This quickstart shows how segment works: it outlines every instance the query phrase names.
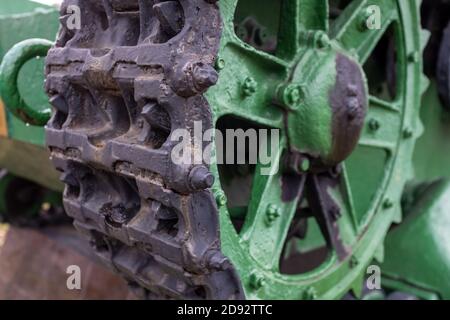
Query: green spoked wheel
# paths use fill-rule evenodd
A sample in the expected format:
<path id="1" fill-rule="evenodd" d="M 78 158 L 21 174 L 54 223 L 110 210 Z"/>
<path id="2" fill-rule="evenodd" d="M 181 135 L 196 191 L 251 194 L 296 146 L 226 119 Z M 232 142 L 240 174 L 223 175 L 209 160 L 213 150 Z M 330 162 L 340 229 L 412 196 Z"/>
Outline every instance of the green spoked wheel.
<path id="1" fill-rule="evenodd" d="M 401 220 L 400 198 L 405 182 L 410 178 L 412 150 L 422 128 L 418 116 L 421 93 L 426 84 L 422 75 L 421 52 L 426 39 L 420 28 L 419 1 L 257 0 L 216 1 L 212 0 L 81 2 L 85 16 L 80 30 L 73 31 L 62 26 L 58 39 L 46 58 L 46 87 L 54 113 L 46 128 L 46 141 L 51 151 L 53 162 L 65 184 L 64 207 L 78 229 L 89 237 L 94 251 L 103 262 L 124 277 L 141 298 L 210 299 L 326 299 L 339 298 L 351 289 L 358 294 L 366 268 L 374 257 L 381 259 L 383 240 L 391 222 Z M 216 128 L 212 163 L 177 163 L 172 156 L 178 147 L 176 136 L 181 128 L 194 142 L 198 123 L 206 140 L 206 129 Z M 201 146 L 195 145 L 186 154 L 196 160 Z M 241 142 L 231 145 L 230 138 Z"/>
<path id="2" fill-rule="evenodd" d="M 271 147 L 272 162 L 253 165 L 222 164 L 217 155 L 211 169 L 217 179 L 213 190 L 220 210 L 220 226 L 222 250 L 237 269 L 247 299 L 336 299 L 352 289 L 358 295 L 368 265 L 374 257 L 381 260 L 384 237 L 390 225 L 401 219 L 400 198 L 405 183 L 411 176 L 411 159 L 415 141 L 422 131 L 418 114 L 421 95 L 427 83 L 422 73 L 421 55 L 427 36 L 420 28 L 419 1 L 382 0 L 328 1 L 322 0 L 245 1 L 219 1 L 224 26 L 216 66 L 220 76 L 217 85 L 207 91 L 206 96 L 211 106 L 216 128 L 225 133 L 227 129 L 279 129 L 279 137 L 277 147 Z"/>

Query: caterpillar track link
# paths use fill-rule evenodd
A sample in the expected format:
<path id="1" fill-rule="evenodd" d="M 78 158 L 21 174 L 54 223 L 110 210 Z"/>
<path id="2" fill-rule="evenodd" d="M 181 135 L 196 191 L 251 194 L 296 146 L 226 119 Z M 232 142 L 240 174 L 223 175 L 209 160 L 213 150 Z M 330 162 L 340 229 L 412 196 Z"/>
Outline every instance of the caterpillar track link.
<path id="1" fill-rule="evenodd" d="M 195 121 L 201 121 L 204 131 L 212 127 L 212 118 L 208 103 L 202 94 L 217 81 L 218 76 L 213 67 L 218 49 L 221 30 L 221 18 L 215 1 L 195 0 L 165 1 L 106 1 L 66 0 L 61 8 L 62 22 L 69 5 L 79 5 L 83 14 L 81 29 L 75 32 L 62 23 L 56 45 L 49 51 L 46 62 L 46 89 L 55 113 L 46 128 L 46 139 L 54 165 L 61 173 L 61 179 L 65 184 L 64 205 L 76 228 L 88 236 L 97 255 L 108 265 L 126 278 L 141 298 L 204 299 L 232 299 L 243 298 L 243 292 L 235 271 L 229 260 L 221 253 L 217 204 L 210 189 L 214 179 L 207 169 L 207 165 L 179 165 L 170 160 L 176 143 L 169 138 L 176 129 L 183 129 L 193 133 Z"/>

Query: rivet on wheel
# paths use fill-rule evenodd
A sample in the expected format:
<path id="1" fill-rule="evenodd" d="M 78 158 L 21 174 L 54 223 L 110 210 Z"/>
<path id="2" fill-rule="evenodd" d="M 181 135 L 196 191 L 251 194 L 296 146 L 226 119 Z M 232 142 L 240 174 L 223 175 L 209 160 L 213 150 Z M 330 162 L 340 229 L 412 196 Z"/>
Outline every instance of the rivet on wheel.
<path id="1" fill-rule="evenodd" d="M 250 287 L 255 290 L 257 290 L 264 286 L 265 282 L 265 281 L 264 277 L 255 271 L 250 275 L 249 281 Z"/>
<path id="2" fill-rule="evenodd" d="M 409 139 L 409 138 L 413 137 L 413 131 L 409 128 L 405 128 L 403 131 L 403 136 L 405 139 Z"/>
<path id="3" fill-rule="evenodd" d="M 372 22 L 371 18 L 374 17 L 375 12 L 374 11 L 373 6 L 368 6 L 361 12 L 360 19 L 360 24 L 359 26 L 361 31 L 365 31 L 368 30 L 373 29 L 371 26 Z"/>
<path id="4" fill-rule="evenodd" d="M 317 299 L 317 291 L 312 287 L 308 287 L 303 293 L 303 299 L 306 300 L 313 300 Z"/>
<path id="5" fill-rule="evenodd" d="M 411 52 L 408 56 L 408 61 L 412 63 L 418 63 L 420 60 L 420 53 L 418 51 L 415 51 Z"/>
<path id="6" fill-rule="evenodd" d="M 272 225 L 275 221 L 276 219 L 280 217 L 281 214 L 280 211 L 279 207 L 273 204 L 269 204 L 266 211 L 266 222 L 268 226 Z"/>
<path id="7" fill-rule="evenodd" d="M 319 31 L 315 33 L 314 38 L 314 44 L 316 48 L 323 49 L 329 48 L 331 46 L 330 39 L 326 33 L 322 31 Z"/>
<path id="8" fill-rule="evenodd" d="M 216 202 L 219 208 L 222 207 L 224 207 L 227 203 L 227 199 L 225 193 L 221 190 L 220 190 L 216 192 L 215 195 Z"/>
<path id="9" fill-rule="evenodd" d="M 384 200 L 383 204 L 383 208 L 387 210 L 388 209 L 392 208 L 394 205 L 394 204 L 391 199 L 388 198 Z"/>
<path id="10" fill-rule="evenodd" d="M 297 109 L 300 104 L 300 102 L 304 99 L 305 93 L 303 87 L 304 86 L 293 84 L 290 84 L 279 87 L 278 92 L 278 100 L 285 106 L 291 109 Z"/>
<path id="11" fill-rule="evenodd" d="M 369 129 L 372 131 L 378 131 L 380 129 L 381 125 L 379 121 L 375 119 L 371 119 L 368 124 L 369 125 Z"/>
<path id="12" fill-rule="evenodd" d="M 246 97 L 248 97 L 256 93 L 257 89 L 257 82 L 251 77 L 247 77 L 244 81 L 242 88 L 243 95 Z"/>
<path id="13" fill-rule="evenodd" d="M 222 58 L 218 58 L 215 63 L 215 66 L 216 70 L 220 71 L 224 69 L 226 65 L 226 63 L 224 59 Z"/>

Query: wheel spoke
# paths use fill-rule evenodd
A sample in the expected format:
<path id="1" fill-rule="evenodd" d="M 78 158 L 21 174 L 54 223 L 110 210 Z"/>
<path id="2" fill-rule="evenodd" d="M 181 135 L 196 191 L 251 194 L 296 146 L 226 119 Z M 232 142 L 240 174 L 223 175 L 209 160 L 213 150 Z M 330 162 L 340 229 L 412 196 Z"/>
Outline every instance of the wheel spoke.
<path id="1" fill-rule="evenodd" d="M 272 104 L 279 83 L 284 82 L 289 73 L 289 63 L 271 54 L 257 49 L 246 43 L 237 36 L 233 19 L 224 21 L 221 48 L 216 67 L 220 75 L 217 85 L 210 88 L 206 94 L 216 118 L 231 114 L 236 116 L 264 126 L 280 128 L 283 126 L 283 111 Z M 220 1 L 221 11 L 224 16 L 234 17 L 238 0 Z"/>
<path id="2" fill-rule="evenodd" d="M 340 42 L 343 47 L 349 51 L 351 51 L 358 56 L 361 63 L 365 62 L 393 20 L 396 20 L 396 9 L 397 3 L 393 0 L 381 0 L 377 1 L 371 0 L 355 0 L 345 9 L 331 27 L 331 36 Z M 377 25 L 377 19 L 379 19 L 380 24 Z M 373 25 L 369 25 L 373 20 Z"/>
<path id="3" fill-rule="evenodd" d="M 283 125 L 283 113 L 281 109 L 273 105 L 273 101 L 276 91 L 277 85 L 283 81 L 287 73 L 287 65 L 285 65 L 278 59 L 268 54 L 259 51 L 249 46 L 236 38 L 224 47 L 220 58 L 225 62 L 224 68 L 220 71 L 220 75 L 218 84 L 207 92 L 208 100 L 214 110 L 215 115 L 219 118 L 224 115 L 231 114 L 244 119 L 266 126 L 281 128 Z M 226 90 L 220 90 L 217 88 L 226 88 Z"/>
<path id="4" fill-rule="evenodd" d="M 387 151 L 390 155 L 394 150 L 396 145 L 396 143 L 392 141 L 388 138 L 387 137 L 382 135 L 372 136 L 366 135 L 368 136 L 365 136 L 361 139 L 360 144 L 362 146 L 374 148 L 383 149 Z"/>
<path id="5" fill-rule="evenodd" d="M 390 155 L 394 152 L 396 147 L 399 133 L 398 129 L 401 125 L 401 114 L 396 104 L 396 103 L 384 101 L 374 97 L 370 97 L 370 106 L 368 114 L 366 118 L 367 123 L 362 134 L 359 145 L 362 146 L 386 150 Z M 407 136 L 408 132 L 403 133 Z"/>
<path id="6" fill-rule="evenodd" d="M 346 208 L 341 208 L 337 202 L 331 196 L 328 189 L 329 181 L 328 177 L 317 175 L 312 175 L 308 178 L 306 195 L 313 214 L 318 222 L 319 226 L 329 248 L 333 249 L 339 259 L 342 260 L 347 256 L 348 252 L 344 243 L 344 238 L 348 238 L 352 233 L 348 234 L 347 229 L 345 234 L 341 232 L 338 221 L 342 216 L 343 211 L 347 212 Z"/>
<path id="7" fill-rule="evenodd" d="M 353 196 L 354 196 L 351 187 L 348 174 L 348 170 L 346 164 L 347 163 L 342 163 L 341 166 L 341 188 L 342 196 L 345 202 L 345 207 L 346 211 L 350 214 L 353 228 L 354 232 L 358 230 L 358 222 L 356 216 L 356 210 L 354 201 Z"/>
<path id="8" fill-rule="evenodd" d="M 278 270 L 279 265 L 279 261 L 290 226 L 296 212 L 298 203 L 302 196 L 306 178 L 305 176 L 294 175 L 288 176 L 284 175 L 279 171 L 275 174 L 266 176 L 259 174 L 259 168 L 257 168 L 254 180 L 251 200 L 248 211 L 247 216 L 241 235 L 242 239 L 248 246 L 250 254 L 265 268 L 271 270 Z"/>
<path id="9" fill-rule="evenodd" d="M 399 112 L 399 107 L 398 109 L 397 103 L 384 100 L 374 96 L 370 96 L 369 99 L 369 105 L 373 108 L 382 108 L 388 111 L 397 112 Z"/>
<path id="10" fill-rule="evenodd" d="M 282 3 L 278 41 L 277 56 L 284 58 L 291 58 L 298 53 L 299 45 L 299 40 L 302 33 L 307 30 L 319 30 L 328 31 L 328 0 L 284 0 Z"/>

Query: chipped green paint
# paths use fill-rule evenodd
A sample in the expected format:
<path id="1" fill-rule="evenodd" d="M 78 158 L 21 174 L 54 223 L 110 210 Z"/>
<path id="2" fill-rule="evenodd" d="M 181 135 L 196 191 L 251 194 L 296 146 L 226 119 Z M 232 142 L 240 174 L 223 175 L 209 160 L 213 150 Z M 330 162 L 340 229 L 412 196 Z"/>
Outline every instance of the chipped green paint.
<path id="1" fill-rule="evenodd" d="M 249 205 L 245 208 L 229 208 L 220 200 L 221 238 L 224 252 L 236 266 L 248 299 L 337 299 L 352 289 L 358 294 L 366 267 L 380 250 L 386 233 L 392 221 L 401 221 L 400 200 L 404 184 L 412 175 L 411 159 L 416 138 L 421 135 L 421 125 L 418 117 L 420 98 L 424 85 L 421 60 L 411 63 L 408 57 L 410 52 L 421 52 L 427 37 L 420 32 L 419 1 L 387 0 L 378 1 L 354 0 L 336 21 L 328 22 L 328 0 L 286 0 L 280 8 L 271 7 L 272 2 L 245 1 L 236 15 L 239 19 L 255 11 L 264 20 L 268 35 L 274 35 L 279 24 L 278 45 L 273 54 L 258 50 L 240 40 L 235 33 L 233 22 L 237 0 L 219 2 L 224 24 L 220 51 L 216 66 L 220 75 L 218 84 L 205 93 L 212 108 L 215 123 L 227 115 L 243 119 L 260 127 L 281 129 L 280 150 L 274 150 L 278 165 L 289 143 L 299 150 L 308 153 L 327 154 L 331 147 L 331 114 L 328 99 L 325 95 L 335 83 L 335 68 L 332 58 L 338 51 L 364 64 L 391 23 L 395 25 L 398 54 L 398 95 L 392 102 L 371 96 L 365 126 L 357 148 L 343 166 L 343 190 L 333 190 L 333 197 L 341 207 L 342 216 L 338 222 L 345 245 L 352 248 L 352 256 L 340 263 L 333 252 L 320 266 L 309 272 L 297 275 L 280 274 L 278 263 L 285 236 L 296 208 L 296 202 L 281 202 L 280 174 L 275 167 L 271 176 L 255 175 Z M 382 30 L 361 29 L 361 19 L 369 5 L 380 5 L 382 16 Z M 239 234 L 233 226 L 231 216 L 245 217 L 245 222 Z M 244 96 L 242 90 L 249 78 L 254 80 L 256 91 Z M 304 247 L 313 248 L 321 244 L 315 235 L 302 241 Z M 280 217 L 267 219 L 268 208 L 276 206 Z M 310 65 L 316 60 L 325 62 L 319 72 Z M 223 196 L 220 179 L 216 179 L 214 191 Z M 404 129 L 412 130 L 411 139 L 403 139 Z M 284 130 L 286 109 L 290 114 L 288 129 Z M 211 170 L 219 178 L 219 166 L 212 165 Z M 392 200 L 392 206 L 384 207 L 386 195 Z M 262 286 L 259 279 L 264 279 Z"/>

